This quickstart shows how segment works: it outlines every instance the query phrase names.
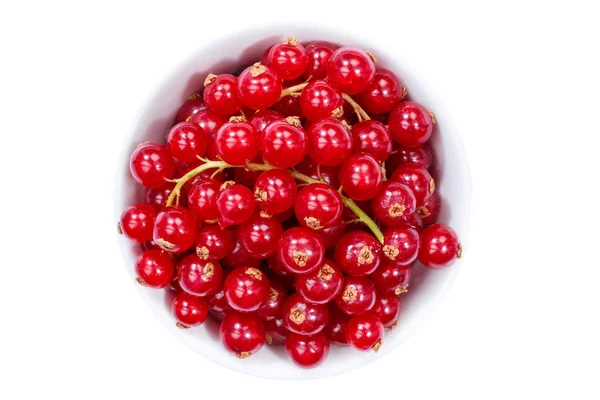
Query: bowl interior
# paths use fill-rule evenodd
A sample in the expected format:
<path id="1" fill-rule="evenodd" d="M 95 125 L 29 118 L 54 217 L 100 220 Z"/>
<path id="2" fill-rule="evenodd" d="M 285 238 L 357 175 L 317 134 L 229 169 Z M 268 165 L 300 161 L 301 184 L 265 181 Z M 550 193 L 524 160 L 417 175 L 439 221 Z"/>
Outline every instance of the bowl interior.
<path id="1" fill-rule="evenodd" d="M 438 124 L 431 140 L 436 155 L 434 176 L 443 201 L 440 221 L 453 226 L 465 244 L 470 211 L 471 186 L 468 165 L 460 137 L 444 106 L 422 78 L 417 77 L 392 41 L 365 43 L 347 33 L 321 30 L 306 26 L 248 30 L 231 34 L 204 44 L 176 67 L 156 88 L 155 92 L 141 108 L 132 130 L 126 137 L 118 172 L 115 194 L 115 216 L 118 220 L 122 210 L 131 204 L 142 201 L 143 189 L 130 177 L 128 165 L 130 154 L 138 144 L 147 141 L 163 142 L 166 133 L 172 125 L 177 110 L 187 97 L 201 88 L 207 73 L 230 73 L 259 60 L 266 48 L 288 36 L 296 37 L 302 41 L 321 40 L 368 49 L 377 56 L 378 65 L 394 71 L 407 88 L 411 99 L 421 103 L 435 112 Z M 281 346 L 265 346 L 260 352 L 244 360 L 239 360 L 223 348 L 218 339 L 218 323 L 211 320 L 200 327 L 187 330 L 178 330 L 170 313 L 171 296 L 163 290 L 152 290 L 135 285 L 136 289 L 157 317 L 178 339 L 207 358 L 235 370 L 257 376 L 280 379 L 304 379 L 329 376 L 355 369 L 391 352 L 416 331 L 435 310 L 442 296 L 448 289 L 459 269 L 460 261 L 450 268 L 434 271 L 415 264 L 408 294 L 401 298 L 403 307 L 397 328 L 386 332 L 383 344 L 378 353 L 370 352 L 362 353 L 348 349 L 332 347 L 328 359 L 318 368 L 307 370 L 297 368 L 287 359 Z M 121 236 L 119 242 L 124 258 L 124 264 L 134 282 L 134 262 L 141 248 Z"/>

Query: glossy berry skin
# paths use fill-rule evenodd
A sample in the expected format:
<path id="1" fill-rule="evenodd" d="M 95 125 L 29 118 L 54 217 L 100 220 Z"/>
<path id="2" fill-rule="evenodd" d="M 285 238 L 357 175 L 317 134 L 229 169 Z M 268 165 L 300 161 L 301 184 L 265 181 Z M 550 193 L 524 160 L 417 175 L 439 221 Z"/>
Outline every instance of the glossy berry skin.
<path id="1" fill-rule="evenodd" d="M 202 260 L 220 260 L 230 253 L 234 247 L 234 237 L 232 232 L 226 229 L 222 229 L 215 225 L 208 225 L 201 228 L 198 232 L 196 238 L 196 253 Z"/>
<path id="2" fill-rule="evenodd" d="M 356 99 L 368 113 L 377 114 L 385 114 L 390 112 L 396 104 L 398 104 L 405 94 L 403 87 L 394 73 L 384 69 L 377 69 L 375 73 L 374 78 L 367 88 L 356 96 Z"/>
<path id="3" fill-rule="evenodd" d="M 371 208 L 377 220 L 389 227 L 397 227 L 405 225 L 405 218 L 415 212 L 416 208 L 416 198 L 411 189 L 405 184 L 393 181 L 386 181 L 381 187 L 371 202 Z"/>
<path id="4" fill-rule="evenodd" d="M 138 146 L 133 152 L 130 159 L 130 171 L 135 180 L 140 184 L 148 188 L 157 188 L 165 184 L 167 179 L 171 179 L 175 171 L 175 164 L 173 158 L 167 148 L 158 144 L 152 143 L 147 143 Z"/>
<path id="5" fill-rule="evenodd" d="M 426 203 L 435 190 L 435 183 L 429 172 L 423 167 L 416 164 L 405 164 L 398 167 L 393 174 L 391 180 L 405 184 L 412 190 L 416 200 L 416 206 L 419 207 Z"/>
<path id="6" fill-rule="evenodd" d="M 439 194 L 436 190 L 427 201 L 421 206 L 416 209 L 423 222 L 425 226 L 431 225 L 437 221 L 441 208 L 441 199 Z"/>
<path id="7" fill-rule="evenodd" d="M 219 130 L 215 138 L 215 144 L 216 150 L 221 159 L 231 165 L 243 165 L 252 160 L 257 156 L 259 149 L 259 143 L 258 134 L 252 124 L 245 122 L 227 122 Z"/>
<path id="8" fill-rule="evenodd" d="M 370 276 L 371 280 L 375 283 L 377 290 L 383 293 L 392 292 L 396 295 L 407 293 L 411 275 L 411 271 L 408 266 L 399 266 L 388 264 L 383 264 L 374 272 Z"/>
<path id="9" fill-rule="evenodd" d="M 388 131 L 384 124 L 378 121 L 368 120 L 355 124 L 352 128 L 353 147 L 352 152 L 357 153 L 362 152 L 370 155 L 379 162 L 382 162 L 387 160 L 391 154 L 393 146 L 392 145 L 392 141 Z"/>
<path id="10" fill-rule="evenodd" d="M 173 157 L 183 162 L 198 162 L 198 156 L 203 156 L 207 150 L 208 144 L 208 139 L 207 137 L 199 126 L 189 122 L 183 122 L 174 126 L 167 135 L 166 141 L 167 147 Z"/>
<path id="11" fill-rule="evenodd" d="M 409 215 L 403 218 L 404 220 L 404 225 L 407 226 L 413 227 L 415 229 L 420 232 L 423 229 L 424 225 L 422 219 L 419 214 L 416 212 L 414 213 Z"/>
<path id="12" fill-rule="evenodd" d="M 366 276 L 373 272 L 380 264 L 382 256 L 382 247 L 375 237 L 369 233 L 361 231 L 352 231 L 345 234 L 340 240 L 335 248 L 335 259 L 340 268 L 346 273 L 353 276 Z"/>
<path id="13" fill-rule="evenodd" d="M 289 95 L 282 98 L 273 106 L 273 110 L 280 114 L 284 117 L 297 117 L 303 120 L 304 116 L 300 104 L 300 98 L 296 96 Z M 294 81 L 286 81 L 289 82 L 296 82 Z"/>
<path id="14" fill-rule="evenodd" d="M 180 292 L 172 301 L 171 309 L 179 327 L 185 328 L 198 326 L 205 322 L 208 316 L 208 305 L 205 299 L 201 297 L 195 296 L 185 292 Z"/>
<path id="15" fill-rule="evenodd" d="M 358 277 L 348 276 L 344 278 L 341 291 L 335 299 L 335 304 L 341 311 L 349 315 L 355 315 L 371 309 L 375 303 L 376 297 L 376 291 L 374 283 L 370 279 L 363 277 Z"/>
<path id="16" fill-rule="evenodd" d="M 265 161 L 274 166 L 281 168 L 290 168 L 301 162 L 307 153 L 307 135 L 297 119 L 291 118 L 284 120 L 279 120 L 268 123 L 260 137 L 260 151 Z"/>
<path id="17" fill-rule="evenodd" d="M 252 255 L 248 254 L 240 244 L 237 239 L 234 244 L 234 248 L 228 255 L 223 258 L 221 262 L 225 267 L 232 268 L 246 267 L 247 266 L 258 268 L 260 264 L 261 260 L 251 256 Z"/>
<path id="18" fill-rule="evenodd" d="M 283 306 L 288 297 L 287 292 L 283 286 L 278 282 L 273 280 L 269 280 L 270 284 L 270 291 L 266 301 L 261 305 L 256 314 L 264 321 L 269 321 L 281 318 Z"/>
<path id="19" fill-rule="evenodd" d="M 152 288 L 163 288 L 167 286 L 173 278 L 175 271 L 175 267 L 173 259 L 164 251 L 157 249 L 151 249 L 145 251 L 138 256 L 135 264 L 135 268 L 139 283 Z"/>
<path id="20" fill-rule="evenodd" d="M 263 322 L 257 317 L 253 315 L 233 311 L 228 313 L 223 320 L 220 327 L 219 336 L 226 349 L 232 352 L 240 359 L 246 358 L 260 350 L 264 344 L 266 339 L 266 332 Z"/>
<path id="21" fill-rule="evenodd" d="M 419 234 L 414 228 L 406 226 L 390 229 L 383 232 L 384 240 L 382 251 L 383 259 L 385 263 L 400 266 L 408 266 L 416 260 L 419 248 Z"/>
<path id="22" fill-rule="evenodd" d="M 227 302 L 222 286 L 217 292 L 211 295 L 206 296 L 205 299 L 207 300 L 209 311 L 217 320 L 222 321 L 226 314 L 233 311 Z"/>
<path id="23" fill-rule="evenodd" d="M 284 120 L 285 118 L 279 113 L 275 111 L 269 109 L 267 110 L 261 110 L 253 114 L 249 119 L 249 123 L 253 125 L 259 135 L 263 132 L 265 127 L 271 122 L 278 120 Z"/>
<path id="24" fill-rule="evenodd" d="M 442 268 L 450 266 L 456 259 L 462 257 L 462 247 L 454 230 L 448 226 L 443 224 L 433 224 L 422 230 L 420 234 L 420 245 L 418 259 L 423 265 L 429 268 Z"/>
<path id="25" fill-rule="evenodd" d="M 346 338 L 349 344 L 356 349 L 362 351 L 366 351 L 371 350 L 378 351 L 382 343 L 382 339 L 384 334 L 384 326 L 377 316 L 374 312 L 367 312 L 355 316 L 349 320 L 346 329 Z"/>
<path id="26" fill-rule="evenodd" d="M 153 233 L 153 240 L 164 250 L 174 253 L 179 253 L 184 252 L 191 248 L 195 242 L 197 227 L 196 219 L 192 213 L 183 207 L 173 206 L 169 206 L 159 213 L 155 221 Z"/>
<path id="27" fill-rule="evenodd" d="M 342 272 L 332 260 L 325 259 L 322 265 L 317 269 L 309 273 L 301 275 L 296 275 L 295 280 L 295 287 L 298 293 L 302 295 L 308 301 L 319 304 L 326 304 L 337 296 L 341 289 L 343 276 Z"/>
<path id="28" fill-rule="evenodd" d="M 255 110 L 263 110 L 271 107 L 279 100 L 282 89 L 281 79 L 278 76 L 271 68 L 257 63 L 245 69 L 238 77 L 238 92 L 241 102 L 246 106 Z"/>
<path id="29" fill-rule="evenodd" d="M 294 333 L 290 333 L 285 340 L 285 351 L 289 358 L 297 365 L 303 368 L 314 368 L 321 364 L 327 357 L 329 353 L 329 342 L 327 337 L 323 332 L 319 332 L 313 335 L 301 335 Z"/>
<path id="30" fill-rule="evenodd" d="M 294 204 L 297 193 L 297 184 L 288 171 L 277 169 L 272 169 L 262 173 L 256 180 L 254 187 L 254 194 L 257 206 L 261 210 L 266 211 L 272 214 L 279 214 L 291 208 Z"/>
<path id="31" fill-rule="evenodd" d="M 197 219 L 203 221 L 215 221 L 218 217 L 218 212 L 216 204 L 217 195 L 218 195 L 220 191 L 221 183 L 213 179 L 209 179 L 203 180 L 193 185 L 188 195 L 188 208 Z"/>
<path id="32" fill-rule="evenodd" d="M 332 116 L 333 111 L 339 108 L 342 104 L 342 99 L 341 92 L 325 80 L 315 80 L 308 83 L 308 84 L 302 91 L 299 98 L 300 106 L 305 117 L 311 121 L 318 121 L 319 119 Z"/>
<path id="33" fill-rule="evenodd" d="M 222 116 L 213 112 L 213 111 L 207 109 L 203 109 L 191 116 L 189 121 L 199 126 L 209 138 L 214 138 L 221 126 L 228 121 Z"/>
<path id="34" fill-rule="evenodd" d="M 126 209 L 121 215 L 121 217 L 119 225 L 122 232 L 126 237 L 140 243 L 151 241 L 153 238 L 153 231 L 154 223 L 157 213 L 153 207 L 147 204 L 134 204 Z"/>
<path id="35" fill-rule="evenodd" d="M 217 196 L 216 201 L 217 210 L 219 225 L 222 229 L 232 225 L 238 225 L 246 221 L 252 217 L 256 207 L 256 203 L 252 191 L 245 186 L 228 181 L 220 187 L 221 189 Z"/>
<path id="36" fill-rule="evenodd" d="M 305 71 L 308 65 L 309 59 L 305 48 L 294 39 L 289 38 L 282 43 L 276 44 L 271 47 L 267 56 L 268 66 L 274 70 L 283 80 L 291 80 L 300 77 Z"/>
<path id="37" fill-rule="evenodd" d="M 201 94 L 195 93 L 182 105 L 178 111 L 176 118 L 176 123 L 184 122 L 189 121 L 194 114 L 201 110 L 206 109 L 206 106 L 203 99 Z"/>
<path id="38" fill-rule="evenodd" d="M 370 85 L 374 78 L 375 72 L 375 66 L 371 58 L 362 50 L 347 47 L 343 47 L 336 50 L 330 57 L 327 68 L 327 75 L 330 82 L 341 91 L 348 94 L 355 94 L 364 91 Z"/>
<path id="39" fill-rule="evenodd" d="M 273 320 L 265 321 L 264 323 L 267 335 L 266 336 L 266 340 L 267 344 L 280 345 L 284 344 L 287 336 L 290 332 L 284 327 L 282 319 L 275 319 Z"/>
<path id="40" fill-rule="evenodd" d="M 162 210 L 166 205 L 167 200 L 173 189 L 176 184 L 172 182 L 169 182 L 158 188 L 147 188 L 145 191 L 145 203 L 153 207 L 157 211 Z M 187 196 L 180 196 L 179 201 L 179 205 L 186 206 L 187 204 Z"/>
<path id="41" fill-rule="evenodd" d="M 398 146 L 396 149 L 396 153 L 389 157 L 387 165 L 388 171 L 393 172 L 399 166 L 403 164 L 412 163 L 420 165 L 429 170 L 433 163 L 433 152 L 431 148 L 428 144 L 425 144 L 420 146 L 411 148 Z"/>
<path id="42" fill-rule="evenodd" d="M 348 346 L 348 343 L 346 339 L 345 332 L 346 327 L 347 323 L 351 317 L 348 315 L 340 311 L 337 307 L 332 304 L 329 308 L 329 318 L 328 322 L 323 331 L 327 336 L 331 344 L 338 346 Z"/>
<path id="43" fill-rule="evenodd" d="M 313 183 L 301 189 L 296 198 L 294 208 L 296 217 L 302 226 L 305 226 L 315 230 L 319 230 L 337 224 L 340 220 L 342 215 L 343 205 L 341 197 L 339 193 L 329 185 L 321 183 Z"/>
<path id="44" fill-rule="evenodd" d="M 312 335 L 322 330 L 327 323 L 329 314 L 327 305 L 313 303 L 306 300 L 300 294 L 296 293 L 288 298 L 283 307 L 282 314 L 282 319 L 285 327 L 292 332 L 305 335 Z"/>
<path id="45" fill-rule="evenodd" d="M 223 280 L 223 272 L 219 263 L 214 260 L 204 260 L 195 254 L 190 254 L 182 259 L 178 265 L 178 282 L 183 290 L 191 294 L 198 296 L 205 296 L 216 293 L 219 289 Z"/>
<path id="46" fill-rule="evenodd" d="M 266 301 L 270 293 L 270 286 L 266 275 L 256 268 L 250 267 L 241 267 L 235 269 L 229 273 L 224 282 L 224 292 L 229 305 L 235 310 L 247 312 L 258 310 L 264 301 Z"/>
<path id="47" fill-rule="evenodd" d="M 308 151 L 308 155 L 312 161 L 319 165 L 328 166 L 336 166 L 340 165 L 349 158 L 352 152 L 352 139 L 349 132 L 340 121 L 333 118 L 324 118 L 310 125 L 308 132 L 308 140 L 309 146 Z"/>
<path id="48" fill-rule="evenodd" d="M 433 123 L 429 111 L 419 104 L 411 101 L 405 101 L 398 104 L 391 112 L 388 119 L 388 125 L 392 138 L 400 145 L 406 147 L 416 147 L 421 145 L 428 141 L 432 133 L 433 127 Z"/>
<path id="49" fill-rule="evenodd" d="M 208 108 L 218 114 L 226 116 L 232 115 L 238 112 L 241 107 L 241 103 L 238 97 L 237 88 L 238 84 L 237 79 L 235 76 L 228 74 L 223 74 L 216 76 L 211 76 L 207 77 L 203 94 L 204 101 Z"/>
<path id="50" fill-rule="evenodd" d="M 248 254 L 256 258 L 265 259 L 275 254 L 278 247 L 278 242 L 283 232 L 283 228 L 280 222 L 272 218 L 264 218 L 256 214 L 255 216 L 240 225 L 237 230 L 237 236 L 240 244 Z"/>
<path id="51" fill-rule="evenodd" d="M 297 227 L 286 230 L 281 237 L 279 241 L 278 256 L 279 260 L 284 267 L 291 272 L 301 274 L 310 272 L 318 268 L 321 264 L 323 260 L 325 251 L 323 242 L 318 233 L 311 229 L 302 227 Z"/>
<path id="52" fill-rule="evenodd" d="M 373 308 L 373 311 L 385 328 L 392 329 L 397 323 L 401 308 L 400 298 L 395 294 L 390 292 L 386 294 L 378 293 L 377 296 L 376 302 Z"/>
<path id="53" fill-rule="evenodd" d="M 308 65 L 303 77 L 308 78 L 310 77 L 314 80 L 327 78 L 327 66 L 332 53 L 340 47 L 329 42 L 317 41 L 306 45 L 305 47 L 308 57 Z"/>
<path id="54" fill-rule="evenodd" d="M 380 164 L 372 156 L 362 153 L 357 153 L 351 155 L 344 163 L 340 170 L 339 179 L 345 193 L 354 200 L 363 201 L 372 199 L 377 193 L 382 183 L 382 173 Z"/>
<path id="55" fill-rule="evenodd" d="M 267 262 L 270 270 L 277 275 L 281 277 L 292 278 L 296 275 L 290 271 L 285 267 L 282 264 L 279 260 L 278 256 L 276 255 L 271 257 L 267 260 Z"/>
<path id="56" fill-rule="evenodd" d="M 337 223 L 331 226 L 322 229 L 318 231 L 319 234 L 324 244 L 326 250 L 334 249 L 338 242 L 345 233 L 345 223 L 343 219 L 340 219 Z"/>

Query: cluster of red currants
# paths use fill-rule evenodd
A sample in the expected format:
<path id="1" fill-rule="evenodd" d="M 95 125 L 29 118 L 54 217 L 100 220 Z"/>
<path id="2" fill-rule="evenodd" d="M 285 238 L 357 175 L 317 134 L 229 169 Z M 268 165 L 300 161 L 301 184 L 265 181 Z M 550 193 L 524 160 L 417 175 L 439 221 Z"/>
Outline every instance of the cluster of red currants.
<path id="1" fill-rule="evenodd" d="M 430 172 L 434 157 L 427 143 L 436 123 L 432 112 L 417 103 L 406 100 L 406 89 L 392 72 L 375 66 L 376 59 L 368 52 L 317 41 L 304 46 L 292 38 L 268 48 L 261 62 L 248 67 L 237 76 L 226 74 L 207 76 L 202 94 L 194 94 L 179 110 L 175 124 L 166 136 L 166 145 L 145 142 L 135 149 L 129 163 L 134 179 L 146 188 L 144 203 L 132 205 L 123 212 L 118 228 L 125 236 L 140 243 L 142 251 L 135 266 L 139 284 L 153 288 L 165 288 L 176 292 L 171 308 L 178 327 L 187 329 L 202 324 L 210 314 L 221 322 L 220 337 L 225 347 L 243 359 L 267 344 L 285 344 L 286 353 L 297 364 L 306 368 L 318 365 L 327 357 L 330 345 L 350 345 L 359 350 L 380 349 L 385 328 L 392 328 L 397 322 L 401 306 L 399 295 L 407 291 L 412 264 L 417 260 L 430 269 L 449 266 L 462 252 L 454 230 L 436 222 L 441 202 Z"/>

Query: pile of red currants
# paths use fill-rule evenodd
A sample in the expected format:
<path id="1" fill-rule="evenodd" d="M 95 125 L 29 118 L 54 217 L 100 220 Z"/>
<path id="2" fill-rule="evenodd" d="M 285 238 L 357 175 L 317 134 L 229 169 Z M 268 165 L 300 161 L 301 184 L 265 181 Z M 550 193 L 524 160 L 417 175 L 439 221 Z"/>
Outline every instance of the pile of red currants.
<path id="1" fill-rule="evenodd" d="M 407 90 L 392 72 L 376 67 L 377 60 L 368 52 L 324 42 L 301 43 L 290 38 L 268 49 L 260 62 L 247 67 L 237 76 L 208 74 L 202 92 L 194 94 L 180 107 L 175 123 L 166 136 L 166 144 L 142 143 L 132 153 L 129 167 L 135 180 L 146 188 L 144 201 L 126 208 L 121 217 L 119 231 L 142 246 L 135 268 L 140 285 L 176 292 L 171 308 L 178 327 L 185 329 L 203 324 L 209 314 L 221 322 L 220 338 L 225 347 L 241 359 L 250 356 L 266 344 L 283 344 L 291 360 L 302 367 L 315 367 L 328 356 L 330 344 L 378 351 L 386 328 L 391 329 L 397 323 L 401 307 L 399 295 L 406 292 L 415 260 L 430 268 L 446 267 L 461 256 L 461 246 L 452 228 L 436 222 L 442 204 L 430 171 L 434 159 L 428 142 L 436 123 L 433 113 L 421 105 L 406 99 Z"/>

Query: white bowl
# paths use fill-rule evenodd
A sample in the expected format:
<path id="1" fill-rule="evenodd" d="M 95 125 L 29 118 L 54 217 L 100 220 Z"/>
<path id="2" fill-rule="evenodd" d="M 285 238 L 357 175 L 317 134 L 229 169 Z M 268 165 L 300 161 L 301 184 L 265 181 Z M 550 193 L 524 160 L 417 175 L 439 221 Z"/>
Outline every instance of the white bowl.
<path id="1" fill-rule="evenodd" d="M 143 104 L 125 141 L 118 173 L 115 192 L 115 219 L 119 220 L 121 211 L 131 204 L 142 201 L 143 190 L 131 177 L 128 166 L 130 154 L 139 143 L 147 141 L 163 142 L 165 134 L 172 124 L 177 110 L 190 94 L 201 88 L 208 72 L 229 72 L 259 60 L 266 48 L 288 36 L 296 37 L 302 41 L 323 40 L 370 50 L 378 58 L 378 65 L 394 71 L 406 86 L 411 99 L 421 103 L 434 111 L 438 124 L 431 141 L 436 155 L 436 186 L 444 199 L 440 221 L 454 227 L 466 248 L 465 244 L 470 214 L 471 182 L 469 167 L 460 136 L 443 104 L 426 82 L 409 68 L 409 62 L 403 58 L 400 48 L 390 41 L 379 43 L 363 43 L 360 38 L 344 32 L 327 31 L 307 26 L 280 26 L 233 33 L 204 43 L 187 59 L 174 61 L 175 67 L 165 79 L 156 86 L 155 93 Z M 135 288 L 160 321 L 181 341 L 210 360 L 235 370 L 252 375 L 278 379 L 306 379 L 330 376 L 353 370 L 393 352 L 430 317 L 453 282 L 462 261 L 458 261 L 448 269 L 430 270 L 418 265 L 414 267 L 409 293 L 402 297 L 403 307 L 397 328 L 386 332 L 380 352 L 359 352 L 346 348 L 331 348 L 328 359 L 319 367 L 307 370 L 298 368 L 287 359 L 282 347 L 264 346 L 262 350 L 249 358 L 241 360 L 225 350 L 218 339 L 218 323 L 210 321 L 199 327 L 186 330 L 178 329 L 170 312 L 170 297 L 162 290 L 152 290 L 135 284 Z M 134 261 L 141 251 L 139 246 L 120 236 L 119 243 L 131 281 L 135 282 Z"/>

